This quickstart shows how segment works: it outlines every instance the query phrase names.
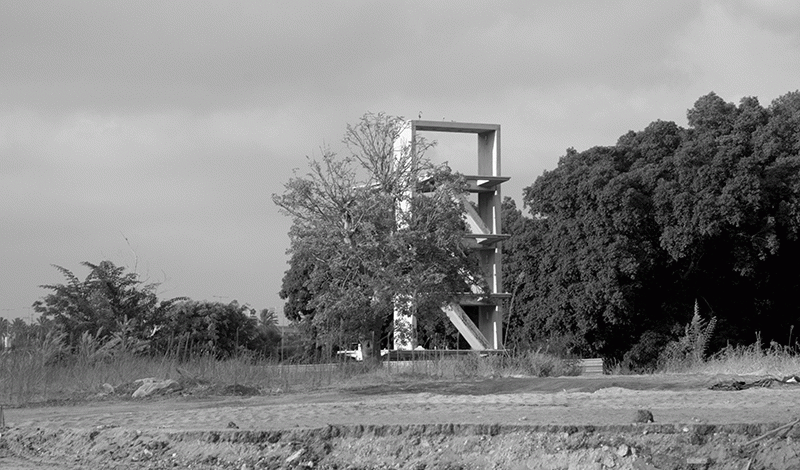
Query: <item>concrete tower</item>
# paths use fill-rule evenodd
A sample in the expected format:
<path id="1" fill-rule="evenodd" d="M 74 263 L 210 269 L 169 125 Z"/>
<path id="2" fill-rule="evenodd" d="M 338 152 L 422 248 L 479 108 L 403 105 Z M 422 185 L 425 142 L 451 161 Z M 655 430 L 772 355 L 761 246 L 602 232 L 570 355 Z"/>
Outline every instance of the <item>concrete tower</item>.
<path id="1" fill-rule="evenodd" d="M 412 120 L 406 131 L 395 144 L 396 148 L 401 148 L 417 141 L 418 133 L 426 132 L 470 133 L 477 135 L 477 174 L 454 168 L 464 174 L 469 185 L 469 192 L 477 195 L 477 211 L 467 197 L 463 199 L 470 231 L 464 241 L 469 247 L 479 252 L 482 272 L 489 289 L 489 294 L 476 291 L 466 292 L 455 302 L 441 308 L 473 350 L 503 349 L 503 315 L 502 300 L 511 296 L 504 291 L 502 284 L 502 240 L 509 237 L 501 232 L 501 185 L 510 178 L 501 176 L 500 141 L 500 125 L 453 122 Z M 413 336 L 395 341 L 394 349 L 413 349 L 416 342 Z M 415 328 L 415 320 L 395 313 L 395 324 Z"/>

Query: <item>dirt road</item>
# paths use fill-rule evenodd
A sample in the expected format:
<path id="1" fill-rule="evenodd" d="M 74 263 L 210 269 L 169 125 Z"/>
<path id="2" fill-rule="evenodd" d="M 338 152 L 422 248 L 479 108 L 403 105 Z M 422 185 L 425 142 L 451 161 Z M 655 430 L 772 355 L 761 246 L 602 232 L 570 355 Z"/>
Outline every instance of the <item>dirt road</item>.
<path id="1" fill-rule="evenodd" d="M 684 468 L 701 462 L 704 468 L 726 468 L 749 462 L 762 462 L 749 468 L 786 468 L 783 464 L 800 466 L 800 425 L 742 448 L 753 438 L 800 417 L 800 386 L 778 386 L 730 392 L 707 390 L 710 385 L 728 377 L 666 376 L 616 377 L 605 376 L 596 378 L 504 379 L 476 382 L 414 382 L 271 396 L 195 398 L 170 397 L 137 401 L 100 401 L 71 406 L 6 409 L 7 429 L 0 440 L 0 468 L 46 468 L 55 462 L 62 468 L 295 468 L 611 468 Z M 650 410 L 655 423 L 634 423 L 637 410 Z"/>

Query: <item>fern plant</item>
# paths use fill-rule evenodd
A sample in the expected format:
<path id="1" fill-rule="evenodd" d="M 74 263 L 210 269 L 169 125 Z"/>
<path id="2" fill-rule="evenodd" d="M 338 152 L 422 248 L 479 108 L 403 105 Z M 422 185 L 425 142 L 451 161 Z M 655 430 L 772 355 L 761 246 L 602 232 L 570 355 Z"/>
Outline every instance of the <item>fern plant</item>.
<path id="1" fill-rule="evenodd" d="M 700 314 L 699 303 L 695 298 L 693 315 L 690 323 L 685 326 L 684 331 L 684 335 L 676 341 L 672 341 L 667 345 L 659 359 L 660 366 L 663 368 L 673 368 L 695 364 L 702 362 L 705 358 L 709 342 L 713 334 L 717 321 L 716 317 L 711 317 L 708 321 L 704 320 Z"/>
<path id="2" fill-rule="evenodd" d="M 716 325 L 716 317 L 712 317 L 707 323 L 700 315 L 698 301 L 695 299 L 693 316 L 690 324 L 685 327 L 685 335 L 681 340 L 685 340 L 688 347 L 688 351 L 694 363 L 702 362 L 705 356 L 709 342 Z"/>

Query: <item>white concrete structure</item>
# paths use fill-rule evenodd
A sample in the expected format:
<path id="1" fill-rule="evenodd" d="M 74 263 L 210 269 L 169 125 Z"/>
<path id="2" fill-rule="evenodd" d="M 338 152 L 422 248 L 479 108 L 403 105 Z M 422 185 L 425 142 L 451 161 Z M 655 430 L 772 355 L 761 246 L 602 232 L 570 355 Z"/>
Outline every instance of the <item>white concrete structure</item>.
<path id="1" fill-rule="evenodd" d="M 502 241 L 509 236 L 502 234 L 501 207 L 502 200 L 500 186 L 510 178 L 501 176 L 500 160 L 500 125 L 454 122 L 413 120 L 395 145 L 396 151 L 411 145 L 411 152 L 420 132 L 472 133 L 477 135 L 477 174 L 454 169 L 468 175 L 469 192 L 477 195 L 477 211 L 466 197 L 463 200 L 471 233 L 464 240 L 471 248 L 479 251 L 484 279 L 489 287 L 489 293 L 465 292 L 458 302 L 446 306 L 442 309 L 470 346 L 474 350 L 503 349 L 503 318 L 502 299 L 510 297 L 502 288 Z M 415 319 L 395 312 L 395 328 L 413 331 L 415 327 Z M 395 349 L 407 350 L 416 347 L 416 339 L 413 335 L 399 335 L 394 344 Z"/>

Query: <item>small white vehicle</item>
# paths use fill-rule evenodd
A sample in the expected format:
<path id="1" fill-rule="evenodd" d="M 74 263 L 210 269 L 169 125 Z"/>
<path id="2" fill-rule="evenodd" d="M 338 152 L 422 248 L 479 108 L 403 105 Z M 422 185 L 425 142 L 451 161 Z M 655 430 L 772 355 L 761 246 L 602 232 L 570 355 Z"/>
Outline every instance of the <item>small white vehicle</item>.
<path id="1" fill-rule="evenodd" d="M 355 343 L 350 345 L 350 349 L 345 350 L 337 351 L 337 355 L 343 356 L 345 360 L 363 361 L 364 357 L 361 344 L 359 343 Z M 382 357 L 389 353 L 388 349 L 384 349 L 380 351 Z"/>
<path id="2" fill-rule="evenodd" d="M 359 343 L 349 345 L 351 349 L 338 351 L 336 355 L 342 356 L 346 360 L 363 361 L 363 354 L 360 342 Z"/>

